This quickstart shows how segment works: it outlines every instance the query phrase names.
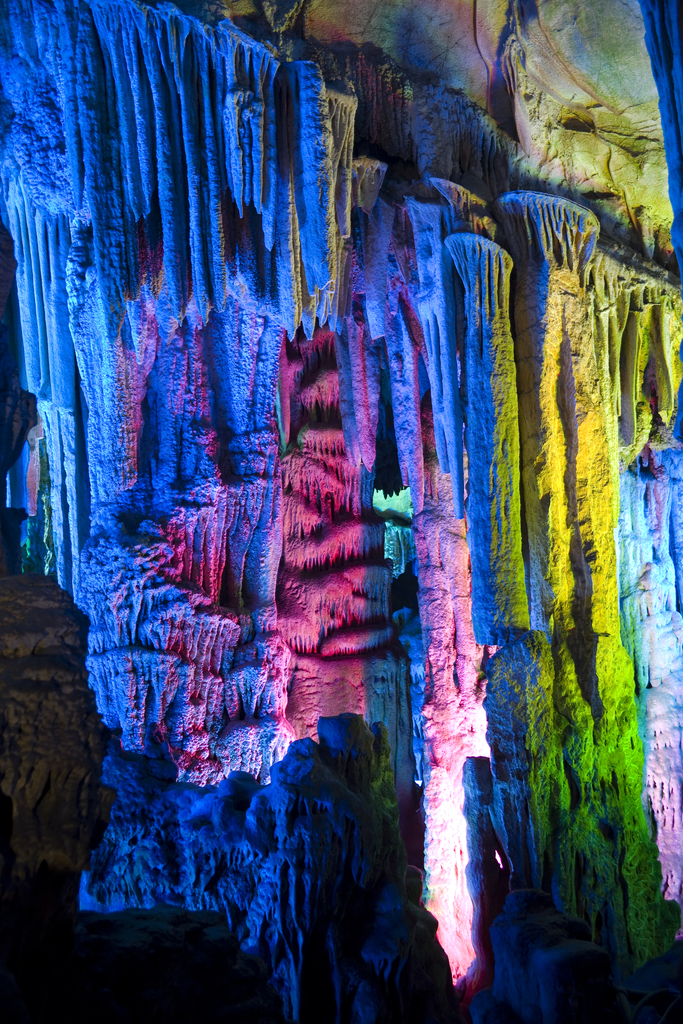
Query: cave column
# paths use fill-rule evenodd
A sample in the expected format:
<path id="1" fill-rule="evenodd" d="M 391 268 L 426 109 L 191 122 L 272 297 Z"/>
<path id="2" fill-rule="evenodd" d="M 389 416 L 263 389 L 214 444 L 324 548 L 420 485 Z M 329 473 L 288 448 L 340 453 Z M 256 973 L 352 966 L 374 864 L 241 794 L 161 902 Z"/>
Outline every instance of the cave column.
<path id="1" fill-rule="evenodd" d="M 429 906 L 439 919 L 440 935 L 455 974 L 464 975 L 480 951 L 479 934 L 472 936 L 472 902 L 466 879 L 467 826 L 463 811 L 465 795 L 463 773 L 467 757 L 488 757 L 484 709 L 485 679 L 482 669 L 492 648 L 529 629 L 520 530 L 519 449 L 514 353 L 509 321 L 509 283 L 513 260 L 494 242 L 466 231 L 447 236 L 443 249 L 455 265 L 464 304 L 465 337 L 460 339 L 461 391 L 465 396 L 467 460 L 465 517 L 456 518 L 451 489 L 457 483 L 440 469 L 435 427 L 427 398 L 423 407 L 425 489 L 423 509 L 414 518 L 418 568 L 420 609 L 426 670 L 424 707 L 424 800 L 426 835 L 425 863 Z"/>
<path id="2" fill-rule="evenodd" d="M 488 756 L 481 673 L 485 650 L 474 638 L 471 603 L 471 576 L 465 519 L 454 517 L 450 476 L 439 469 L 431 410 L 428 401 L 422 412 L 425 465 L 425 497 L 422 511 L 412 518 L 417 555 L 418 597 L 425 669 L 424 700 L 422 711 L 424 738 L 423 755 L 426 905 L 439 921 L 439 940 L 448 954 L 454 976 L 464 976 L 476 953 L 471 939 L 472 905 L 466 882 L 467 828 L 464 813 L 463 769 L 468 756 Z"/>
<path id="3" fill-rule="evenodd" d="M 632 664 L 620 642 L 614 530 L 614 474 L 606 424 L 613 411 L 601 392 L 589 275 L 599 226 L 585 209 L 553 196 L 517 191 L 498 198 L 498 211 L 517 269 L 514 316 L 525 514 L 528 541 L 531 632 L 495 654 L 487 668 L 487 735 L 491 748 L 495 814 L 511 865 L 511 885 L 540 887 L 552 892 L 561 910 L 586 917 L 613 958 L 617 972 L 630 970 L 657 950 L 651 922 L 658 917 L 662 935 L 672 930 L 672 908 L 664 906 L 659 893 L 661 874 L 655 846 L 650 842 L 641 803 L 643 756 L 637 727 Z"/>
<path id="4" fill-rule="evenodd" d="M 586 515 L 595 528 L 604 524 L 610 533 L 602 539 L 605 553 L 614 552 L 611 518 L 591 509 L 591 500 L 605 501 L 590 484 L 611 485 L 605 474 L 608 451 L 598 442 L 604 418 L 597 377 L 590 353 L 592 328 L 584 278 L 598 238 L 598 220 L 586 210 L 551 196 L 522 192 L 501 196 L 497 202 L 517 269 L 514 307 L 522 454 L 522 474 L 529 549 L 529 578 L 531 627 L 537 629 L 552 630 L 552 617 L 571 607 L 574 587 L 574 566 L 586 596 L 590 591 L 590 571 L 581 552 L 579 522 Z"/>
<path id="5" fill-rule="evenodd" d="M 458 232 L 447 237 L 444 244 L 452 258 L 456 273 L 456 293 L 462 302 L 463 330 L 459 339 L 461 382 L 465 424 L 466 472 L 465 516 L 467 552 L 459 551 L 460 577 L 468 585 L 455 606 L 456 686 L 475 696 L 476 713 L 463 705 L 459 729 L 486 729 L 479 712 L 485 691 L 483 667 L 489 654 L 529 630 L 529 617 L 521 539 L 520 462 L 519 422 L 514 347 L 510 324 L 510 279 L 514 263 L 508 253 L 489 238 L 469 232 Z M 477 782 L 486 777 L 490 797 L 492 788 L 486 739 L 469 732 L 457 765 L 458 800 L 465 798 L 467 853 L 456 866 L 457 903 L 471 910 L 462 876 L 464 861 L 473 914 L 470 931 L 476 958 L 466 971 L 469 992 L 491 983 L 493 964 L 487 927 L 502 908 L 508 875 L 496 852 L 496 840 L 489 807 Z"/>
<path id="6" fill-rule="evenodd" d="M 475 638 L 479 644 L 501 645 L 530 628 L 522 550 L 519 458 L 520 452 L 516 371 L 509 312 L 512 259 L 506 251 L 488 238 L 468 232 L 457 232 L 444 241 L 462 285 L 465 328 L 461 355 L 465 418 L 465 444 L 467 455 L 467 495 L 465 507 L 472 572 L 472 613 Z"/>

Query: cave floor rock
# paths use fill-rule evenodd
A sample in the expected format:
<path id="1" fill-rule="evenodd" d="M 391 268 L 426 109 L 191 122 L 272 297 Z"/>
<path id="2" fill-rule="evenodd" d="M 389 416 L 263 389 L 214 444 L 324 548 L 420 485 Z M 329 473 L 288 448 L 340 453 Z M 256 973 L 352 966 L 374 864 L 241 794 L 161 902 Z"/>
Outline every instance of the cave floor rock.
<path id="1" fill-rule="evenodd" d="M 284 1024 L 281 1002 L 275 990 L 268 985 L 268 970 L 261 958 L 244 953 L 219 912 L 193 911 L 161 905 L 148 910 L 131 909 L 109 914 L 86 912 L 80 914 L 73 953 L 64 973 L 61 986 L 57 987 L 43 1017 L 45 1021 L 69 1020 L 73 1024 L 138 1024 L 204 1024 L 210 1022 L 237 1024 Z"/>

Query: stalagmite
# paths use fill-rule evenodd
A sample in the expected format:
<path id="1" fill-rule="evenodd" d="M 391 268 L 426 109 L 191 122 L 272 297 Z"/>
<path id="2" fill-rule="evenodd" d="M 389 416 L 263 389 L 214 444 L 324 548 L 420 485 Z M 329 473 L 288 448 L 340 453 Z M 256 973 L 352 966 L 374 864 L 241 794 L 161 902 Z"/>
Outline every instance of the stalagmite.
<path id="1" fill-rule="evenodd" d="M 386 1016 L 397 1002 L 414 1021 L 459 1020 L 446 958 L 434 937 L 436 922 L 426 910 L 406 899 L 404 849 L 398 830 L 398 812 L 386 729 L 378 724 L 371 733 L 359 716 L 319 719 L 319 744 L 307 739 L 293 745 L 285 759 L 274 768 L 271 784 L 261 788 L 245 773 L 236 773 L 216 787 L 175 786 L 133 757 L 112 756 L 107 764 L 108 780 L 126 795 L 125 813 L 114 812 L 111 826 L 93 864 L 90 889 L 103 902 L 117 897 L 123 905 L 190 902 L 197 907 L 222 910 L 229 924 L 269 965 L 272 983 L 281 994 L 286 1011 L 294 1019 L 312 1019 L 322 1012 L 333 1018 L 350 1005 L 353 1019 L 363 1019 L 367 1011 Z M 151 867 L 140 882 L 126 852 L 134 834 L 140 857 Z M 173 843 L 165 842 L 159 825 L 172 822 Z"/>
<path id="2" fill-rule="evenodd" d="M 671 907 L 660 902 L 656 864 L 645 870 L 650 843 L 640 800 L 642 762 L 630 662 L 619 637 L 612 487 L 608 450 L 604 447 L 605 421 L 612 411 L 602 403 L 585 288 L 598 225 L 582 210 L 563 201 L 527 193 L 509 193 L 498 200 L 519 273 L 516 304 L 516 355 L 520 376 L 522 470 L 529 545 L 532 632 L 495 655 L 488 671 L 487 734 L 491 748 L 499 827 L 504 834 L 512 885 L 552 888 L 565 912 L 585 912 L 623 972 L 654 951 L 650 929 L 641 927 L 645 910 L 670 928 Z M 553 823 L 562 821 L 561 844 Z M 552 720 L 561 714 L 563 729 Z"/>
<path id="3" fill-rule="evenodd" d="M 427 904 L 439 921 L 439 935 L 456 974 L 464 975 L 474 956 L 471 934 L 473 908 L 467 892 L 467 823 L 464 814 L 463 770 L 467 757 L 488 756 L 485 729 L 483 671 L 487 650 L 476 643 L 473 630 L 470 593 L 471 581 L 465 521 L 454 516 L 450 478 L 439 469 L 431 412 L 426 397 L 422 415 L 425 456 L 425 500 L 421 512 L 414 517 L 423 661 L 425 668 L 424 695 L 421 711 L 423 722 L 423 756 L 421 770 L 423 781 L 426 842 L 425 857 Z"/>

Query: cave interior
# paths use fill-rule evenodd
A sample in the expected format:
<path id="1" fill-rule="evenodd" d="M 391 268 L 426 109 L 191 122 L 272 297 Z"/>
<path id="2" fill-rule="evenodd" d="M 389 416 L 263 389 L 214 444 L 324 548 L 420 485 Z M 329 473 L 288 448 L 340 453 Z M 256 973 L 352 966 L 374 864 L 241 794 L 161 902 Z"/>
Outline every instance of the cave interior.
<path id="1" fill-rule="evenodd" d="M 1 0 L 0 20 L 0 1020 L 5 1024 L 248 1024 L 656 1024 L 683 1020 L 683 295 L 683 9 L 677 0 L 129 0 Z"/>

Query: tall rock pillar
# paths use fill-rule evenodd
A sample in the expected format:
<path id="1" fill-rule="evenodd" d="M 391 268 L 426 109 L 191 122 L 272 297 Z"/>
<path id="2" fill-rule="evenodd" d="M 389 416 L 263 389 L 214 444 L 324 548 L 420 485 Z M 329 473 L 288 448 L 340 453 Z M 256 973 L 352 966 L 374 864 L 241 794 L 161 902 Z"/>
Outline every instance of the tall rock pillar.
<path id="1" fill-rule="evenodd" d="M 424 502 L 414 519 L 426 679 L 423 709 L 424 757 L 425 864 L 429 905 L 440 921 L 440 936 L 456 974 L 466 974 L 478 949 L 472 937 L 472 904 L 467 884 L 467 825 L 464 813 L 463 772 L 467 758 L 488 756 L 484 710 L 485 676 L 483 669 L 492 649 L 526 631 L 529 625 L 520 529 L 519 442 L 514 352 L 509 320 L 509 287 L 512 259 L 493 241 L 468 231 L 447 234 L 442 244 L 444 259 L 439 265 L 448 295 L 454 337 L 449 347 L 443 331 L 435 330 L 447 354 L 450 386 L 457 388 L 458 406 L 444 405 L 444 416 L 460 416 L 462 397 L 465 423 L 465 515 L 457 514 L 462 500 L 451 492 L 460 485 L 457 474 L 443 472 L 439 456 L 438 419 L 426 395 L 422 409 L 425 476 Z M 426 346 L 433 402 L 436 349 Z M 428 209 L 425 203 L 419 208 L 418 235 Z M 457 337 L 456 322 L 465 324 L 464 336 Z M 421 265 L 421 287 L 426 277 Z"/>
<path id="2" fill-rule="evenodd" d="M 620 641 L 616 576 L 614 476 L 606 422 L 611 413 L 601 395 L 599 339 L 594 334 L 587 277 L 599 231 L 595 218 L 582 208 L 552 196 L 517 191 L 498 198 L 498 209 L 517 270 L 514 313 L 529 587 L 532 632 L 495 654 L 488 668 L 487 717 L 497 820 L 511 865 L 511 885 L 543 887 L 564 911 L 585 917 L 621 972 L 628 972 L 635 964 L 660 952 L 675 934 L 679 908 L 666 906 L 660 895 L 661 873 L 656 849 L 649 839 L 641 801 L 643 758 L 634 699 L 633 667 Z"/>

